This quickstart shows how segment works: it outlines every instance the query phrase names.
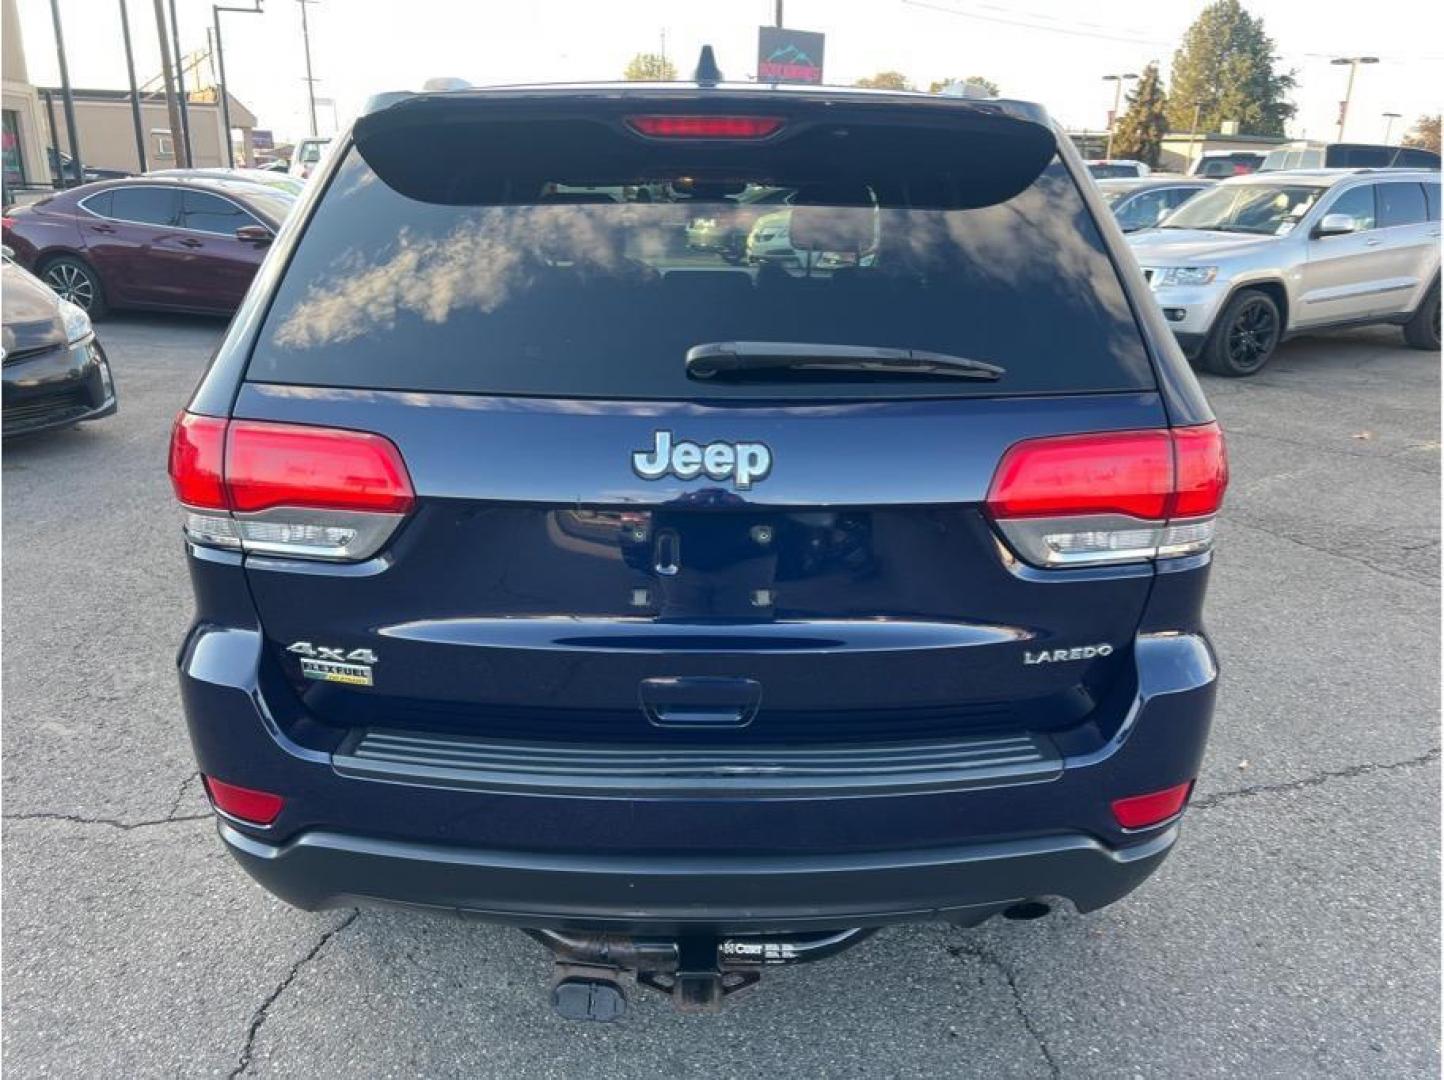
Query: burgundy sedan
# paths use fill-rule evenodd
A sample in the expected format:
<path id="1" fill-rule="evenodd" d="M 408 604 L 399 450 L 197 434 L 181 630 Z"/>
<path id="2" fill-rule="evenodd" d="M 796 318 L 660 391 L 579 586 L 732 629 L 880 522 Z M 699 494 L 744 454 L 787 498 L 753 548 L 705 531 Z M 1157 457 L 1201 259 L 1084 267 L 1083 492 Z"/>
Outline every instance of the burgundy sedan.
<path id="1" fill-rule="evenodd" d="M 276 232 L 295 201 L 289 194 L 250 183 L 194 179 L 154 179 L 142 177 L 83 185 L 6 212 L 2 234 L 16 261 L 94 318 L 113 308 L 138 308 L 217 313 L 232 313 L 239 305 Z"/>

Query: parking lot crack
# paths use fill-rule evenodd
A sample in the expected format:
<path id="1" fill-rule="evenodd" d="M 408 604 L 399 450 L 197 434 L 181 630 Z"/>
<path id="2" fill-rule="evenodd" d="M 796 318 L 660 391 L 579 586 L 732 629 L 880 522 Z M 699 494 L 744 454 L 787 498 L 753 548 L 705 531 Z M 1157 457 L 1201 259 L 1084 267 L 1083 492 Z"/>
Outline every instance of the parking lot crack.
<path id="1" fill-rule="evenodd" d="M 3 820 L 10 821 L 45 820 L 58 821 L 81 825 L 91 825 L 107 827 L 125 831 L 168 824 L 206 820 L 211 818 L 210 814 L 183 815 L 129 822 L 113 818 L 92 817 L 54 812 L 30 812 L 4 815 Z"/>
<path id="2" fill-rule="evenodd" d="M 1228 519 L 1229 528 L 1241 528 L 1262 533 L 1309 550 L 1351 562 L 1385 576 L 1412 584 L 1438 588 L 1438 582 L 1416 575 L 1391 570 L 1351 553 L 1308 542 L 1286 532 L 1252 521 L 1242 520 L 1236 514 Z"/>
<path id="3" fill-rule="evenodd" d="M 955 958 L 970 956 L 997 970 L 1008 985 L 1013 1006 L 1023 1027 L 1038 1049 L 1045 1062 L 1052 1077 L 1061 1077 L 1062 1073 L 1043 1034 L 1036 1026 L 1024 1000 L 1014 974 L 1010 967 L 990 949 L 975 942 L 962 942 L 948 947 L 947 951 Z"/>
<path id="4" fill-rule="evenodd" d="M 318 957 L 333 938 L 355 922 L 360 914 L 359 910 L 352 910 L 346 917 L 322 934 L 313 947 L 291 967 L 285 976 L 261 1003 L 252 1014 L 235 1068 L 229 1074 L 231 1080 L 246 1073 L 251 1065 L 255 1041 L 261 1028 L 265 1023 L 272 1007 L 289 988 L 304 968 Z"/>
<path id="5" fill-rule="evenodd" d="M 1326 771 L 1298 779 L 1218 792 L 1192 802 L 1191 809 L 1196 811 L 1209 809 L 1238 799 L 1286 793 L 1322 785 L 1335 780 L 1351 778 L 1375 773 L 1416 768 L 1438 760 L 1441 752 L 1438 746 L 1425 753 L 1412 758 L 1386 763 L 1364 763 L 1335 770 Z"/>
<path id="6" fill-rule="evenodd" d="M 189 774 L 179 785 L 166 816 L 166 820 L 177 820 L 176 815 L 189 785 L 201 775 L 197 769 Z"/>

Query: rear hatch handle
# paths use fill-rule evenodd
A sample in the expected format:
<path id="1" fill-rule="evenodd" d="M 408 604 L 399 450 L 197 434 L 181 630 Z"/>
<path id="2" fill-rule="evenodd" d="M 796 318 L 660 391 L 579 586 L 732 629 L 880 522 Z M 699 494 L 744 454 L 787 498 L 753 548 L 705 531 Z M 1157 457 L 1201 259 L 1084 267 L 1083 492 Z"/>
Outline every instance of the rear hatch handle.
<path id="1" fill-rule="evenodd" d="M 756 714 L 761 701 L 761 684 L 756 680 L 740 677 L 693 676 L 689 677 L 656 677 L 642 680 L 639 692 L 641 707 L 649 722 L 658 727 L 692 728 L 735 727 L 747 726 Z"/>

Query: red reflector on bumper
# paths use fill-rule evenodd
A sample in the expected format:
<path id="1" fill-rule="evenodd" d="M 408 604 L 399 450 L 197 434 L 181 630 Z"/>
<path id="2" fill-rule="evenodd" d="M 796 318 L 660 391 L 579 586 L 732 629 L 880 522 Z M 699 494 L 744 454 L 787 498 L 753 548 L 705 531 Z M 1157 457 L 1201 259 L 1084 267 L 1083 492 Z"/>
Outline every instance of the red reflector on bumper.
<path id="1" fill-rule="evenodd" d="M 245 822 L 263 826 L 269 825 L 276 819 L 284 805 L 284 799 L 278 795 L 228 784 L 204 775 L 202 779 L 208 795 L 215 808 L 225 814 Z"/>
<path id="2" fill-rule="evenodd" d="M 1192 780 L 1161 791 L 1119 799 L 1112 802 L 1112 808 L 1115 818 L 1123 828 L 1132 829 L 1144 828 L 1167 820 L 1180 812 L 1190 796 L 1194 781 Z"/>

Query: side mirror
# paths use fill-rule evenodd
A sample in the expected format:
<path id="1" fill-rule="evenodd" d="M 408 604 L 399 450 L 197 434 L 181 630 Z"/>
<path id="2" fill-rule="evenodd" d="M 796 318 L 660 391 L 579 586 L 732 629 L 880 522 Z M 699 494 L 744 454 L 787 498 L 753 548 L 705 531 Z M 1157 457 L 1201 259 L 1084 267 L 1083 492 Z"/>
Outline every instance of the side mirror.
<path id="1" fill-rule="evenodd" d="M 269 228 L 261 225 L 245 225 L 235 229 L 235 236 L 239 240 L 260 245 L 269 245 L 275 237 Z"/>
<path id="2" fill-rule="evenodd" d="M 1349 214 L 1339 213 L 1331 213 L 1324 216 L 1314 233 L 1315 237 L 1324 237 L 1350 234 L 1358 231 L 1358 224 L 1355 218 Z"/>

